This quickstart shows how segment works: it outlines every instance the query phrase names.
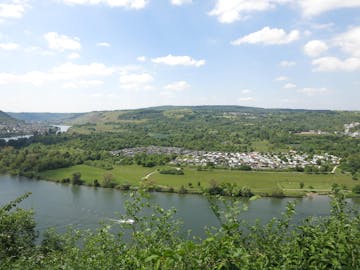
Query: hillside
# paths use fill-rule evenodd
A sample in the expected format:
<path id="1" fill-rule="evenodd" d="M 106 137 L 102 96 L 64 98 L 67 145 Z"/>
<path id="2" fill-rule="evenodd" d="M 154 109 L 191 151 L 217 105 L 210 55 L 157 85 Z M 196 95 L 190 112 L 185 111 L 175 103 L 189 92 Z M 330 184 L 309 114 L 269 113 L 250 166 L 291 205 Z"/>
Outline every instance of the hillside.
<path id="1" fill-rule="evenodd" d="M 23 123 L 23 121 L 16 119 L 7 114 L 7 113 L 0 111 L 0 124 L 2 125 L 15 124 L 19 124 Z"/>
<path id="2" fill-rule="evenodd" d="M 70 134 L 77 134 L 90 135 L 93 139 L 92 145 L 104 149 L 112 150 L 127 147 L 150 145 L 184 147 L 190 149 L 232 151 L 282 151 L 292 149 L 307 151 L 314 151 L 314 149 L 328 149 L 339 148 L 339 145 L 332 143 L 339 137 L 343 137 L 345 123 L 360 122 L 360 112 L 324 111 L 277 109 L 268 109 L 232 106 L 167 106 L 132 110 L 91 112 L 84 114 L 70 121 L 71 127 Z M 105 134 L 109 139 L 104 139 Z"/>
<path id="3" fill-rule="evenodd" d="M 28 112 L 16 113 L 8 112 L 7 114 L 14 118 L 24 121 L 28 123 L 50 123 L 54 124 L 58 123 L 62 123 L 66 121 L 69 121 L 82 115 L 84 114 L 80 113 L 26 113 Z"/>
<path id="4" fill-rule="evenodd" d="M 164 123 L 171 124 L 168 122 L 183 124 L 188 123 L 205 125 L 214 127 L 218 124 L 250 126 L 248 125 L 273 126 L 278 126 L 284 128 L 288 131 L 297 132 L 312 130 L 321 130 L 330 132 L 339 131 L 343 131 L 343 124 L 360 121 L 360 112 L 345 112 L 325 110 L 318 110 L 268 109 L 251 107 L 233 106 L 163 106 L 132 110 L 100 111 L 85 113 L 65 121 L 77 127 L 80 133 L 88 131 L 111 131 L 116 132 L 121 130 L 121 126 L 127 127 L 130 125 L 144 125 L 148 128 L 154 124 Z"/>

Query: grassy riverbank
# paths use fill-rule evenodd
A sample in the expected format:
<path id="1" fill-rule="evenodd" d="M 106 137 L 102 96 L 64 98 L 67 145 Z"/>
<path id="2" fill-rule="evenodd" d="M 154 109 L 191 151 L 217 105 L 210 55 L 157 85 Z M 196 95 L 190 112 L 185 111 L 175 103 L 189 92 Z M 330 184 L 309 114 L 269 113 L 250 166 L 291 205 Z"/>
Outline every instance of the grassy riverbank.
<path id="1" fill-rule="evenodd" d="M 219 184 L 226 183 L 236 184 L 240 187 L 245 186 L 249 187 L 254 193 L 271 196 L 274 190 L 282 190 L 285 196 L 300 196 L 312 191 L 321 194 L 328 194 L 331 190 L 331 186 L 335 183 L 349 190 L 351 190 L 357 181 L 352 180 L 350 175 L 336 172 L 335 174 L 310 174 L 295 172 L 285 172 L 247 171 L 215 169 L 200 171 L 194 168 L 184 168 L 184 175 L 176 175 L 160 174 L 159 171 L 165 167 L 160 167 L 146 168 L 134 165 L 126 166 L 118 166 L 111 170 L 106 170 L 85 165 L 79 165 L 67 168 L 46 171 L 40 174 L 41 178 L 53 181 L 60 181 L 67 178 L 71 179 L 73 173 L 81 173 L 81 178 L 86 185 L 93 185 L 95 178 L 101 185 L 105 175 L 112 174 L 112 181 L 118 185 L 128 184 L 132 186 L 138 186 L 142 184 L 166 188 L 172 188 L 177 192 L 183 187 L 189 192 L 200 192 L 203 188 L 207 188 L 215 183 Z"/>

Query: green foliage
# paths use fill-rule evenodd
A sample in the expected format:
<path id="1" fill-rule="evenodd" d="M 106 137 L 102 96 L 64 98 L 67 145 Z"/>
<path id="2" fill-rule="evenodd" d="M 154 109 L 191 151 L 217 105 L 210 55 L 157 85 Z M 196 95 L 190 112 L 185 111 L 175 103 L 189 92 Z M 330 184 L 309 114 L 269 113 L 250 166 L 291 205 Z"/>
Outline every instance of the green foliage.
<path id="1" fill-rule="evenodd" d="M 239 200 L 210 196 L 209 201 L 212 209 L 219 222 L 219 227 L 207 231 L 207 236 L 203 239 L 193 239 L 180 234 L 181 223 L 175 219 L 175 209 L 166 210 L 152 203 L 141 190 L 140 195 L 132 192 L 126 204 L 126 213 L 118 218 L 122 220 L 131 220 L 135 222 L 107 224 L 95 231 L 71 231 L 61 235 L 51 230 L 45 233 L 43 240 L 38 246 L 31 245 L 31 253 L 21 252 L 14 256 L 2 252 L 0 269 L 80 269 L 179 269 L 289 269 L 360 269 L 360 241 L 359 214 L 351 212 L 345 201 L 342 191 L 335 189 L 332 204 L 331 216 L 319 218 L 307 218 L 300 222 L 294 222 L 295 204 L 289 203 L 283 215 L 264 224 L 258 222 L 250 225 L 239 219 L 239 213 L 247 209 Z M 121 233 L 113 234 L 112 227 Z M 5 208 L 1 209 L 1 214 L 9 210 Z M 13 219 L 14 224 L 19 224 Z"/>
<path id="2" fill-rule="evenodd" d="M 102 187 L 107 188 L 112 188 L 116 186 L 116 183 L 114 181 L 114 176 L 110 173 L 106 173 L 103 177 Z"/>
<path id="3" fill-rule="evenodd" d="M 74 185 L 81 185 L 85 182 L 81 179 L 81 174 L 80 172 L 76 172 L 72 174 L 71 183 Z"/>
<path id="4" fill-rule="evenodd" d="M 182 184 L 178 192 L 180 194 L 186 194 L 188 191 Z"/>
<path id="5" fill-rule="evenodd" d="M 134 162 L 138 165 L 141 165 L 145 167 L 152 167 L 160 165 L 164 165 L 168 163 L 168 162 L 174 158 L 169 155 L 151 154 L 147 154 L 144 153 L 140 154 L 136 154 L 134 158 Z"/>
<path id="6" fill-rule="evenodd" d="M 360 185 L 356 185 L 356 187 L 355 185 L 352 191 L 356 194 L 360 194 Z"/>
<path id="7" fill-rule="evenodd" d="M 299 185 L 300 189 L 303 189 L 305 185 L 304 182 L 300 182 Z"/>
<path id="8" fill-rule="evenodd" d="M 36 236 L 35 225 L 36 225 L 33 219 L 33 212 L 18 208 L 14 209 L 15 207 L 30 195 L 30 193 L 27 193 L 4 206 L 0 208 L 0 263 L 3 259 L 7 258 L 12 260 L 20 257 L 26 255 L 31 254 Z"/>
<path id="9" fill-rule="evenodd" d="M 251 171 L 252 170 L 251 166 L 247 165 L 241 165 L 239 168 L 239 170 L 247 171 Z"/>
<path id="10" fill-rule="evenodd" d="M 235 184 L 227 183 L 218 184 L 215 180 L 211 181 L 210 186 L 209 188 L 205 189 L 205 192 L 210 195 L 233 196 L 231 197 L 251 197 L 254 195 L 249 186 L 244 186 L 240 188 Z"/>
<path id="11" fill-rule="evenodd" d="M 184 175 L 184 171 L 182 169 L 178 169 L 177 168 L 173 169 L 164 169 L 159 171 L 160 174 L 164 174 L 177 175 Z"/>
<path id="12" fill-rule="evenodd" d="M 279 187 L 274 187 L 271 193 L 272 198 L 273 197 L 277 197 L 281 198 L 285 196 L 283 189 Z"/>

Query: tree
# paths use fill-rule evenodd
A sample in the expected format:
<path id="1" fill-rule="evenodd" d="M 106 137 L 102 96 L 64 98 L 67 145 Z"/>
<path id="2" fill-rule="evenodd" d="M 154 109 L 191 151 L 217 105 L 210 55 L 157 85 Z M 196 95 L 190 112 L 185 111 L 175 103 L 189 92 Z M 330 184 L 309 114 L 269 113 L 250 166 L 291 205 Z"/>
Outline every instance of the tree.
<path id="1" fill-rule="evenodd" d="M 112 182 L 114 181 L 114 177 L 113 176 L 111 173 L 105 173 L 103 177 L 103 181 L 102 186 L 106 188 L 111 188 L 115 187 L 116 183 Z"/>
<path id="2" fill-rule="evenodd" d="M 36 224 L 33 218 L 33 212 L 31 211 L 18 208 L 14 209 L 16 206 L 30 195 L 30 193 L 27 193 L 22 196 L 18 198 L 6 205 L 0 208 L 0 261 L 7 257 L 16 258 L 22 255 L 30 254 L 35 244 L 35 240 L 37 235 L 35 229 Z"/>
<path id="3" fill-rule="evenodd" d="M 72 174 L 72 178 L 71 180 L 72 184 L 77 185 L 82 185 L 84 181 L 82 180 L 81 179 L 81 174 L 80 172 L 76 172 Z"/>

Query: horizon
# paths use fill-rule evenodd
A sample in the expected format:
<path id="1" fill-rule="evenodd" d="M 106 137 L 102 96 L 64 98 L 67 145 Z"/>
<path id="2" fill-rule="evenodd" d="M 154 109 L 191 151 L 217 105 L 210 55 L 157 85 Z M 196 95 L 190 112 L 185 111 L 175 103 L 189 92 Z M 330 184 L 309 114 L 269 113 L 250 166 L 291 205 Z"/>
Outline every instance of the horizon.
<path id="1" fill-rule="evenodd" d="M 78 112 L 66 111 L 61 112 L 53 111 L 5 111 L 0 109 L 0 112 L 8 113 L 12 113 L 21 114 L 21 113 L 28 114 L 34 113 L 43 114 L 85 114 L 95 112 L 102 112 L 125 111 L 145 110 L 150 109 L 157 109 L 163 107 L 175 107 L 173 108 L 182 107 L 186 108 L 201 107 L 237 107 L 253 109 L 276 110 L 282 110 L 305 111 L 329 111 L 352 112 L 360 112 L 360 110 L 347 110 L 325 109 L 310 109 L 302 108 L 268 107 L 245 106 L 241 105 L 236 105 L 232 104 L 226 105 L 219 104 L 213 105 L 208 105 L 163 105 L 147 107 L 143 107 L 124 109 L 97 110 L 89 111 L 82 111 Z"/>
<path id="2" fill-rule="evenodd" d="M 123 110 L 172 105 L 177 106 L 211 106 L 219 104 L 250 107 L 354 111 L 360 110 L 360 0 L 343 1 L 303 0 L 261 0 L 256 2 L 249 0 L 214 0 L 208 1 L 186 0 L 131 0 L 123 1 L 93 0 L 5 0 L 0 5 L 0 107 L 2 111 L 15 112 L 70 112 L 74 113 L 109 110 Z"/>

